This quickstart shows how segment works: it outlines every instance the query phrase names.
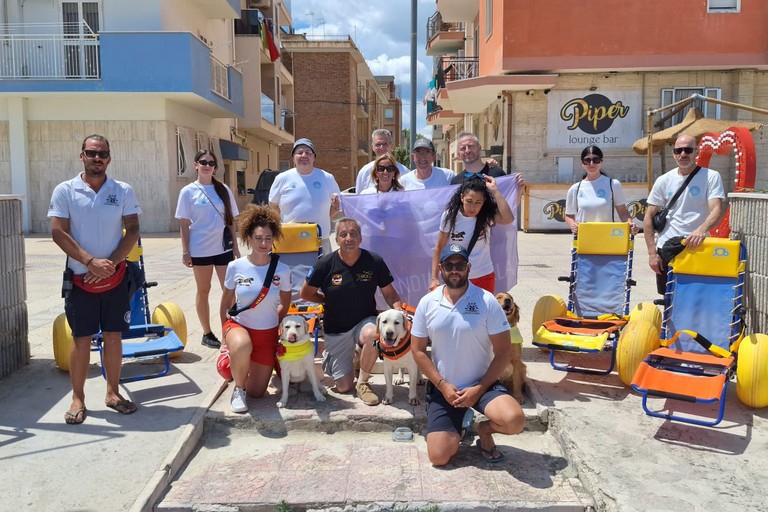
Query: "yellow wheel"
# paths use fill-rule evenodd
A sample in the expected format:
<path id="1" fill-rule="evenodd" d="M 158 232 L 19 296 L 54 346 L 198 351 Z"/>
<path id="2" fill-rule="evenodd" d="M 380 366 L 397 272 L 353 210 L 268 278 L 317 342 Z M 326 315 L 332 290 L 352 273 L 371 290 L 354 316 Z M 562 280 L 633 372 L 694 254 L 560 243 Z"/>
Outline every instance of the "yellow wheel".
<path id="1" fill-rule="evenodd" d="M 174 303 L 170 302 L 165 302 L 157 306 L 152 313 L 152 323 L 159 324 L 173 329 L 183 344 L 186 346 L 187 340 L 187 327 L 184 314 L 180 307 Z M 170 357 L 177 357 L 182 354 L 182 350 L 170 353 Z"/>
<path id="2" fill-rule="evenodd" d="M 659 331 L 661 330 L 662 314 L 659 307 L 649 302 L 643 302 L 634 307 L 629 316 L 629 322 L 640 320 L 644 320 L 649 322 Z"/>
<path id="3" fill-rule="evenodd" d="M 71 329 L 64 313 L 58 315 L 53 324 L 53 345 L 55 362 L 58 368 L 63 371 L 68 372 L 69 370 L 70 354 L 74 341 Z"/>
<path id="4" fill-rule="evenodd" d="M 535 335 L 541 326 L 546 322 L 560 316 L 565 316 L 567 313 L 567 307 L 563 299 L 556 295 L 550 294 L 541 297 L 537 302 L 534 308 L 532 318 L 532 333 Z M 540 350 L 549 352 L 549 349 L 539 347 Z"/>
<path id="5" fill-rule="evenodd" d="M 622 331 L 616 349 L 616 368 L 620 379 L 625 385 L 629 386 L 641 362 L 654 350 L 660 347 L 659 330 L 652 324 L 645 320 L 631 320 Z"/>
<path id="6" fill-rule="evenodd" d="M 737 395 L 743 404 L 754 408 L 762 408 L 768 406 L 768 334 L 753 334 L 742 340 L 739 347 L 737 358 Z"/>

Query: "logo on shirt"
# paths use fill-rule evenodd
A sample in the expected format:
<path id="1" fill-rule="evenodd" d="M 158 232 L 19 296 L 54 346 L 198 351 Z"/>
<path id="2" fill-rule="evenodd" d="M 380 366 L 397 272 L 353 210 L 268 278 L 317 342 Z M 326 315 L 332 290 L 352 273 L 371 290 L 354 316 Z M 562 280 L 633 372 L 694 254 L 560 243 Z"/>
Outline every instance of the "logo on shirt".
<path id="1" fill-rule="evenodd" d="M 342 275 L 340 274 L 335 274 L 331 276 L 331 284 L 335 286 L 341 285 L 342 283 Z"/>
<path id="2" fill-rule="evenodd" d="M 701 191 L 700 187 L 692 185 L 688 187 L 691 196 L 698 196 L 701 192 Z"/>
<path id="3" fill-rule="evenodd" d="M 118 206 L 119 202 L 116 194 L 108 194 L 106 198 L 104 204 L 108 206 Z"/>
<path id="4" fill-rule="evenodd" d="M 462 231 L 462 232 L 455 233 L 451 233 L 450 238 L 451 240 L 462 241 L 464 240 L 466 232 Z"/>
<path id="5" fill-rule="evenodd" d="M 275 286 L 279 287 L 281 280 L 279 276 L 278 275 L 274 275 L 272 279 L 272 284 Z"/>
<path id="6" fill-rule="evenodd" d="M 371 271 L 365 271 L 360 273 L 355 276 L 355 280 L 359 282 L 368 282 L 372 280 L 373 278 L 373 272 Z"/>
<path id="7" fill-rule="evenodd" d="M 605 198 L 606 196 L 606 191 L 603 189 L 598 189 L 596 192 L 596 196 L 600 198 Z"/>
<path id="8" fill-rule="evenodd" d="M 237 276 L 235 280 L 237 285 L 247 286 L 251 285 L 253 281 L 253 277 L 245 277 Z"/>
<path id="9" fill-rule="evenodd" d="M 312 185 L 314 189 L 319 190 L 322 186 L 320 182 L 318 181 L 314 181 Z"/>
<path id="10" fill-rule="evenodd" d="M 465 305 L 464 313 L 469 314 L 477 314 L 479 313 L 479 309 L 478 305 L 474 302 L 468 302 L 466 306 Z"/>

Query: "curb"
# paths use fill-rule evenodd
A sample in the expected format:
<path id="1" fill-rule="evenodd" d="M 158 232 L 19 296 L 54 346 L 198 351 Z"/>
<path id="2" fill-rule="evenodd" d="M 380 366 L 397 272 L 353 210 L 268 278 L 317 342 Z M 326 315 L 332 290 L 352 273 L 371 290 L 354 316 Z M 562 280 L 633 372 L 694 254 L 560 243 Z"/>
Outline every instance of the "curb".
<path id="1" fill-rule="evenodd" d="M 178 439 L 161 464 L 160 468 L 152 476 L 144 487 L 131 507 L 129 512 L 152 512 L 155 506 L 182 466 L 187 460 L 197 445 L 204 431 L 206 413 L 228 386 L 228 382 L 221 380 L 220 384 L 212 389 L 204 399 L 202 405 L 183 429 Z"/>

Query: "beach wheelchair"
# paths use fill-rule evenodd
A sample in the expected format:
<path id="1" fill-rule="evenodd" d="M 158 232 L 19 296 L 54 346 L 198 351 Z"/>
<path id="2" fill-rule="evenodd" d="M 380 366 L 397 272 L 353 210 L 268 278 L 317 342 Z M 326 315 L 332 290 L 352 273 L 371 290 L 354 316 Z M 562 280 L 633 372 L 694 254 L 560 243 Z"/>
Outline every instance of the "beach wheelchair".
<path id="1" fill-rule="evenodd" d="M 557 278 L 569 283 L 568 302 L 556 295 L 547 295 L 540 298 L 535 306 L 532 319 L 533 344 L 549 352 L 550 365 L 557 370 L 602 375 L 610 374 L 616 365 L 622 381 L 628 384 L 641 360 L 658 345 L 658 332 L 661 322 L 661 313 L 655 305 L 643 302 L 629 312 L 631 288 L 635 283 L 632 278 L 633 252 L 634 239 L 627 223 L 595 222 L 580 224 L 573 242 L 570 275 Z M 600 369 L 556 362 L 556 354 L 595 354 L 610 351 L 610 361 L 607 368 Z M 631 327 L 625 339 L 620 338 L 625 327 Z"/>
<path id="2" fill-rule="evenodd" d="M 122 359 L 127 360 L 141 360 L 162 358 L 163 368 L 156 372 L 125 375 L 121 376 L 120 382 L 128 382 L 158 377 L 166 375 L 170 368 L 170 358 L 181 355 L 186 343 L 187 329 L 185 317 L 180 307 L 173 302 L 166 302 L 159 305 L 150 313 L 147 288 L 157 286 L 157 282 L 145 282 L 144 275 L 143 249 L 140 239 L 127 257 L 128 277 L 136 291 L 131 295 L 130 304 L 131 317 L 129 327 L 122 335 Z M 69 357 L 71 348 L 74 341 L 71 329 L 63 312 L 53 322 L 53 343 L 55 363 L 60 370 L 69 372 Z M 102 375 L 106 378 L 103 362 L 103 338 L 100 332 L 93 337 L 91 350 L 99 352 Z"/>
<path id="3" fill-rule="evenodd" d="M 735 376 L 737 397 L 748 407 L 761 408 L 768 405 L 768 336 L 760 334 L 745 335 L 744 302 L 746 251 L 741 241 L 707 237 L 696 249 L 684 249 L 669 263 L 661 337 L 661 347 L 650 353 L 636 371 L 630 387 L 642 394 L 642 407 L 651 416 L 697 425 L 715 426 L 723 419 L 728 382 Z M 705 405 L 691 406 L 684 416 L 670 409 L 676 400 L 691 404 L 716 404 L 718 409 L 714 420 Z M 650 409 L 647 402 L 649 397 L 667 399 L 668 412 Z"/>

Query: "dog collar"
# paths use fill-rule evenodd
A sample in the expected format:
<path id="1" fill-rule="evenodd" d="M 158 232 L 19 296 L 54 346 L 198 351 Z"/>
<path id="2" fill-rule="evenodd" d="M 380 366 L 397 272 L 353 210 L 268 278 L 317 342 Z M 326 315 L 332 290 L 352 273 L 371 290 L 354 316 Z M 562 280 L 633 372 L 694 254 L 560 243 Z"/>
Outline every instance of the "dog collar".
<path id="1" fill-rule="evenodd" d="M 410 350 L 411 339 L 410 332 L 407 332 L 398 344 L 391 348 L 386 348 L 381 342 L 379 338 L 374 342 L 374 346 L 378 349 L 381 359 L 397 360 Z"/>
<path id="2" fill-rule="evenodd" d="M 277 356 L 279 361 L 295 361 L 300 360 L 308 354 L 313 348 L 313 344 L 308 342 L 303 343 L 299 345 L 282 340 L 278 343 L 285 349 L 285 353 Z"/>

